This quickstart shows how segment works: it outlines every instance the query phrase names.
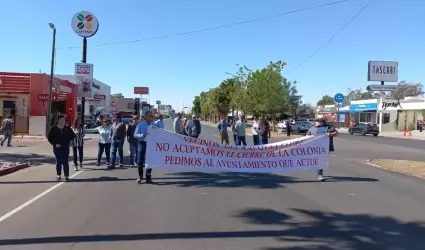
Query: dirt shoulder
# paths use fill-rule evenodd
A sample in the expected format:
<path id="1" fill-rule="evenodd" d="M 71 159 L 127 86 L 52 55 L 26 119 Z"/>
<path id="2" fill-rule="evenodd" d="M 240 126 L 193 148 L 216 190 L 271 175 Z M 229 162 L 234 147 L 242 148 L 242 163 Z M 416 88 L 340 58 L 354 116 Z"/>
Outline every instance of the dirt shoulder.
<path id="1" fill-rule="evenodd" d="M 414 176 L 420 178 L 425 179 L 425 162 L 420 162 L 405 160 L 380 159 L 375 159 L 368 161 L 369 165 L 396 172 L 411 176 Z"/>

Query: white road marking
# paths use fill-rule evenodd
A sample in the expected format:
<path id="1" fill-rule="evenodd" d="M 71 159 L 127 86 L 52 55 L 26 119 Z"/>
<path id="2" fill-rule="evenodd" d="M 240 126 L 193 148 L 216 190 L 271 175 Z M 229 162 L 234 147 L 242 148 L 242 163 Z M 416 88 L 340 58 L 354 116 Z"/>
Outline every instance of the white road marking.
<path id="1" fill-rule="evenodd" d="M 60 182 L 48 189 L 31 199 L 14 209 L 1 217 L 0 218 L 0 223 L 18 212 L 28 206 L 57 188 L 64 184 L 66 182 Z M 70 180 L 71 179 L 75 177 L 85 171 L 78 171 L 80 172 L 76 172 L 74 175 L 70 176 Z"/>

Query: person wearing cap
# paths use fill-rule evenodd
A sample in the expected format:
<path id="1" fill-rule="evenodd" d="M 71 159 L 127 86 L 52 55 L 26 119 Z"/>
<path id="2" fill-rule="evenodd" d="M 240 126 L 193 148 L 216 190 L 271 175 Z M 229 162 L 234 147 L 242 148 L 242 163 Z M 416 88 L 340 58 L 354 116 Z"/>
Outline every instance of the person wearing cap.
<path id="1" fill-rule="evenodd" d="M 306 135 L 321 135 L 325 134 L 330 137 L 329 138 L 329 152 L 334 151 L 334 147 L 333 138 L 334 137 L 338 135 L 338 131 L 336 130 L 334 126 L 326 124 L 325 119 L 323 116 L 319 115 L 316 119 L 316 121 L 314 125 L 309 130 Z M 318 169 L 317 172 L 317 177 L 319 181 L 324 181 L 326 180 L 324 176 L 323 175 L 323 169 Z"/>
<path id="2" fill-rule="evenodd" d="M 130 167 L 134 167 L 138 165 L 134 163 L 137 162 L 137 149 L 138 143 L 137 139 L 134 138 L 134 133 L 139 120 L 139 118 L 137 115 L 133 115 L 133 119 L 129 124 L 127 127 L 127 140 L 129 144 L 130 165 Z M 135 156 L 136 154 L 136 158 Z"/>
<path id="3" fill-rule="evenodd" d="M 110 164 L 110 159 L 111 141 L 110 137 L 111 131 L 110 120 L 106 117 L 102 120 L 102 124 L 95 129 L 99 132 L 98 143 L 98 149 L 97 162 L 96 166 L 100 166 L 101 164 L 101 159 L 103 155 L 104 151 L 105 152 L 106 158 L 106 165 L 109 166 Z"/>
<path id="4" fill-rule="evenodd" d="M 148 135 L 147 133 L 148 127 L 155 127 L 153 120 L 154 117 L 152 111 L 147 111 L 145 114 L 145 120 L 141 122 L 139 122 L 134 133 L 134 137 L 138 140 L 138 153 L 137 151 L 138 157 L 138 168 L 139 178 L 137 179 L 137 183 L 141 184 L 143 179 L 143 175 L 145 166 L 146 152 L 147 147 L 146 142 L 146 138 Z M 152 183 L 152 178 L 151 180 L 152 173 L 152 169 L 150 168 L 146 168 L 146 183 Z"/>
<path id="5" fill-rule="evenodd" d="M 121 116 L 118 114 L 116 114 L 113 123 L 111 127 L 111 135 L 110 135 L 112 151 L 111 164 L 108 168 L 110 169 L 114 169 L 116 164 L 116 158 L 117 152 L 118 150 L 119 160 L 119 167 L 123 167 L 123 148 L 125 139 L 127 134 L 126 130 L 126 126 L 121 120 Z"/>
<path id="6" fill-rule="evenodd" d="M 201 127 L 200 123 L 197 119 L 196 115 L 192 115 L 192 119 L 187 122 L 186 129 L 188 136 L 196 138 L 200 137 L 199 136 L 201 131 Z"/>
<path id="7" fill-rule="evenodd" d="M 158 117 L 158 119 L 159 120 L 155 121 L 155 126 L 158 128 L 164 129 L 164 125 L 163 116 L 161 113 Z"/>

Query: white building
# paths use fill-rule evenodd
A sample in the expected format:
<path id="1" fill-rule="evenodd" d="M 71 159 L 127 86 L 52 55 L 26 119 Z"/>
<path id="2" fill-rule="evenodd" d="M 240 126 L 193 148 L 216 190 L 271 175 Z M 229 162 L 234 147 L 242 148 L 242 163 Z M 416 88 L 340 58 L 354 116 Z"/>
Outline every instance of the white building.
<path id="1" fill-rule="evenodd" d="M 111 112 L 110 107 L 111 109 L 111 87 L 108 85 L 96 79 L 94 79 L 94 83 L 92 87 L 93 92 L 93 96 L 98 95 L 101 97 L 104 96 L 104 100 L 97 99 L 91 98 L 86 98 L 85 107 L 85 115 L 90 115 L 90 106 L 94 106 L 96 111 L 97 110 L 102 110 L 102 112 L 109 113 Z M 55 75 L 55 77 L 62 79 L 67 80 L 72 83 L 76 84 L 76 79 L 74 75 Z M 81 98 L 78 98 L 77 102 L 77 106 L 81 106 Z"/>
<path id="2" fill-rule="evenodd" d="M 384 99 L 382 104 L 378 105 L 378 112 L 383 112 L 383 131 L 393 130 L 397 130 L 401 131 L 407 128 L 412 129 L 416 129 L 416 123 L 419 121 L 423 121 L 425 117 L 425 97 L 406 97 L 405 99 L 401 100 Z"/>

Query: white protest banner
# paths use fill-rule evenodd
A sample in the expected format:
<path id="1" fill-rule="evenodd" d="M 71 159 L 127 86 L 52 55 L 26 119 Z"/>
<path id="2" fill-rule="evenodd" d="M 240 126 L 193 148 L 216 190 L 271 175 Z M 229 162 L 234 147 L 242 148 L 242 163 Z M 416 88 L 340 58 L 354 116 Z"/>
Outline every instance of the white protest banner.
<path id="1" fill-rule="evenodd" d="M 185 170 L 200 171 L 209 170 L 239 172 L 282 172 L 323 169 L 328 167 L 329 151 L 329 139 L 326 135 L 318 136 L 308 136 L 291 140 L 271 144 L 256 146 L 245 146 L 223 145 L 213 141 L 188 137 L 156 128 L 148 128 L 147 142 L 146 163 L 148 168 L 167 168 L 173 170 Z"/>

